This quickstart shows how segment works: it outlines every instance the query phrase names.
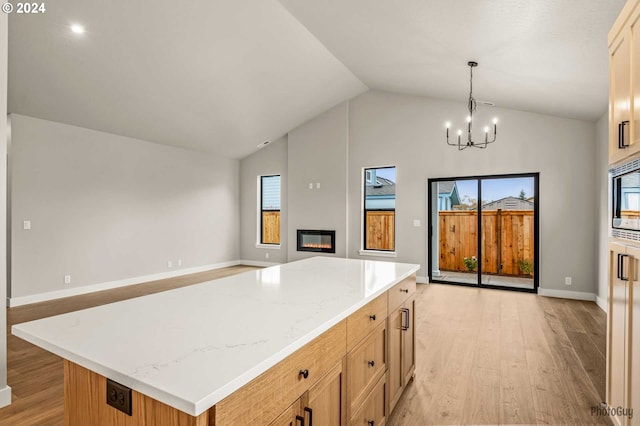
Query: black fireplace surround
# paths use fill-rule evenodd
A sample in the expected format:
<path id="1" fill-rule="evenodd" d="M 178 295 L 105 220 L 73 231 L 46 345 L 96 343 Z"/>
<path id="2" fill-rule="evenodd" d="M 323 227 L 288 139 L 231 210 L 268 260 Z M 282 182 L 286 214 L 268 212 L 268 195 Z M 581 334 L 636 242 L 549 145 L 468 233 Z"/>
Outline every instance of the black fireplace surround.
<path id="1" fill-rule="evenodd" d="M 318 252 L 325 253 L 335 253 L 335 231 L 331 230 L 297 230 L 297 250 L 300 251 Z"/>

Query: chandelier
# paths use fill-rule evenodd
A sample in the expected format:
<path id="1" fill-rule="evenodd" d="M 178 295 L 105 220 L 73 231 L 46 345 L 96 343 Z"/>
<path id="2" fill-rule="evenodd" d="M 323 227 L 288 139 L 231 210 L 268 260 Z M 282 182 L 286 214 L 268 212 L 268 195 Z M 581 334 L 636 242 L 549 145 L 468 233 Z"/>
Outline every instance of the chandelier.
<path id="1" fill-rule="evenodd" d="M 462 130 L 457 130 L 457 142 L 449 142 L 449 130 L 451 125 L 450 121 L 446 123 L 446 134 L 447 144 L 451 146 L 457 146 L 459 150 L 463 150 L 469 147 L 473 147 L 482 149 L 486 148 L 488 144 L 495 142 L 497 130 L 497 119 L 493 118 L 493 133 L 490 140 L 488 126 L 484 127 L 484 141 L 477 142 L 473 140 L 472 133 L 473 115 L 476 110 L 477 104 L 472 92 L 473 90 L 473 68 L 478 66 L 478 63 L 470 60 L 467 65 L 470 67 L 470 90 L 468 104 L 469 115 L 467 117 L 467 134 L 465 140 L 462 139 Z M 479 101 L 482 103 L 492 105 L 491 103 Z"/>

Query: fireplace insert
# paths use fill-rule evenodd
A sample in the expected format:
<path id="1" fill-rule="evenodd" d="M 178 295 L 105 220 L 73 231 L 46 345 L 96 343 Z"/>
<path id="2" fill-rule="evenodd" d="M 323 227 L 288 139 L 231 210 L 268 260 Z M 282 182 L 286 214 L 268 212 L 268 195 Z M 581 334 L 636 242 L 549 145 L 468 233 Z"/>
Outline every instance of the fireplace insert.
<path id="1" fill-rule="evenodd" d="M 331 230 L 297 230 L 297 250 L 300 251 L 318 252 L 327 253 L 335 253 L 335 231 Z"/>

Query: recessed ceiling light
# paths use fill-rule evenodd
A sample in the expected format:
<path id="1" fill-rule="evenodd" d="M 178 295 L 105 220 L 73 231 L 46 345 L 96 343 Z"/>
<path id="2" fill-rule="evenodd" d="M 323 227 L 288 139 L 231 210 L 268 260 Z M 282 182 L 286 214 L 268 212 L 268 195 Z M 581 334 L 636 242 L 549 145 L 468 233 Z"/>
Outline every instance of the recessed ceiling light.
<path id="1" fill-rule="evenodd" d="M 71 28 L 71 30 L 74 34 L 78 34 L 78 35 L 86 33 L 85 32 L 85 27 L 79 24 L 72 24 L 70 28 Z"/>

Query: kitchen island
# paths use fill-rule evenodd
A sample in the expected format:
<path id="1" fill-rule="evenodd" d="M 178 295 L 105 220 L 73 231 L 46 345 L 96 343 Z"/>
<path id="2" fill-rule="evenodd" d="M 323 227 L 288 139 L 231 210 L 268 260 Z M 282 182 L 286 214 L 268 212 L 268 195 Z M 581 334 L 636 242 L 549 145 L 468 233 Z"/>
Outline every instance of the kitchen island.
<path id="1" fill-rule="evenodd" d="M 316 257 L 195 285 L 12 326 L 12 333 L 65 359 L 65 425 L 148 425 L 307 424 L 346 424 L 381 425 L 413 372 L 414 309 L 415 273 L 420 265 L 322 257 Z M 107 378 L 116 383 L 115 388 L 107 383 Z"/>

